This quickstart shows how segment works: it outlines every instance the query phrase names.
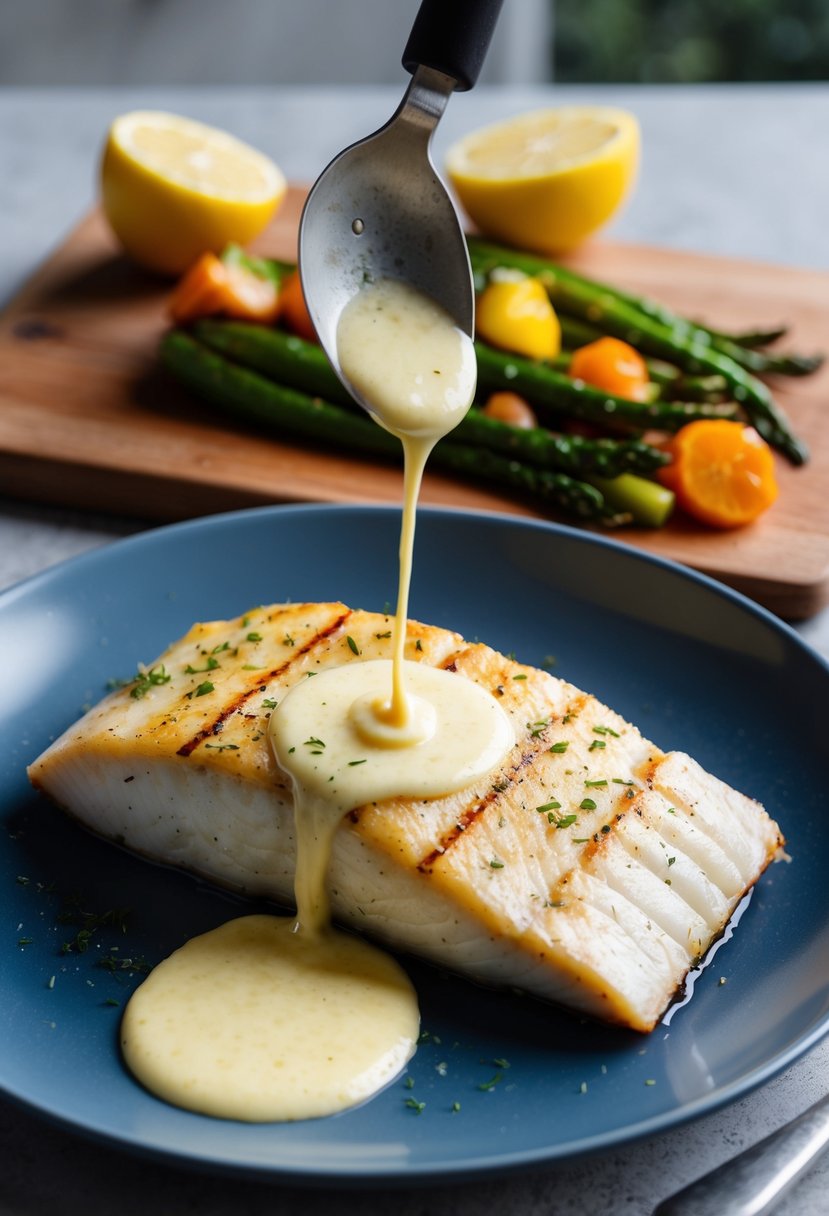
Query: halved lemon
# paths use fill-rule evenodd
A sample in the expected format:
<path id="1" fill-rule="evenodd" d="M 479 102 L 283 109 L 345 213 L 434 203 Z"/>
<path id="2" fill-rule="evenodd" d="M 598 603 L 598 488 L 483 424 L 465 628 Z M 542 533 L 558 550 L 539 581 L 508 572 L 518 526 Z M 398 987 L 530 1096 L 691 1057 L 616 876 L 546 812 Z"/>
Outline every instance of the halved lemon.
<path id="1" fill-rule="evenodd" d="M 634 185 L 640 155 L 640 134 L 637 119 L 629 112 L 613 108 L 569 106 L 530 112 L 471 133 L 450 147 L 446 159 L 447 173 L 459 199 L 472 221 L 484 235 L 510 244 L 554 255 L 575 247 L 610 219 Z"/>
<path id="2" fill-rule="evenodd" d="M 127 252 L 139 263 L 151 269 L 171 274 L 182 273 L 205 251 L 219 252 L 230 242 L 247 243 L 266 226 L 286 192 L 286 181 L 278 167 L 265 155 L 223 131 L 177 115 L 156 111 L 134 111 L 118 117 L 110 128 L 101 165 L 102 202 L 107 219 Z"/>

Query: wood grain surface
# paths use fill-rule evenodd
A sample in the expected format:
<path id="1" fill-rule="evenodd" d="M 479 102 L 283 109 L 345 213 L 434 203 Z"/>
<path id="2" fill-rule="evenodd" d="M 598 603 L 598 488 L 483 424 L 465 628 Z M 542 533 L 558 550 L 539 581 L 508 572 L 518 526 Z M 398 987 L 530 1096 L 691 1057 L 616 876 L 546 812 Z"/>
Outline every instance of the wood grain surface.
<path id="1" fill-rule="evenodd" d="M 398 469 L 272 438 L 251 428 L 232 425 L 171 382 L 156 366 L 156 346 L 168 322 L 164 312 L 170 284 L 137 271 L 121 256 L 102 217 L 96 211 L 83 220 L 0 316 L 0 491 L 30 501 L 116 512 L 154 520 L 170 520 L 265 503 L 301 501 L 399 503 L 402 483 Z M 781 615 L 794 619 L 810 616 L 829 600 L 829 367 L 810 377 L 776 383 L 773 389 L 813 451 L 810 463 L 799 470 L 778 459 L 780 499 L 766 516 L 749 528 L 718 534 L 678 517 L 658 533 L 624 528 L 613 535 L 634 547 L 679 561 L 730 584 Z M 686 314 L 724 328 L 789 323 L 791 348 L 806 352 L 829 347 L 829 274 L 638 246 L 596 242 L 569 261 L 585 273 L 655 297 Z M 536 515 L 523 503 L 432 472 L 425 479 L 422 500 L 431 504 Z M 260 250 L 293 259 L 302 191 L 294 187 L 270 229 L 256 244 Z"/>

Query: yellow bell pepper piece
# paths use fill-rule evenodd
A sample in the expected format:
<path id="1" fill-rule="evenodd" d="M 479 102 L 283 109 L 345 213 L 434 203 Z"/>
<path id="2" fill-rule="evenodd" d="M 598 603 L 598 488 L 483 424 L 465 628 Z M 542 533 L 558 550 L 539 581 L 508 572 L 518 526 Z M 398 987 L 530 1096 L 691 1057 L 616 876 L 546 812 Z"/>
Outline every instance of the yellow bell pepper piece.
<path id="1" fill-rule="evenodd" d="M 479 337 L 493 346 L 534 359 L 551 359 L 560 353 L 561 341 L 560 324 L 544 287 L 538 280 L 528 276 L 518 278 L 508 277 L 492 279 L 478 298 L 476 314 L 476 328 Z"/>

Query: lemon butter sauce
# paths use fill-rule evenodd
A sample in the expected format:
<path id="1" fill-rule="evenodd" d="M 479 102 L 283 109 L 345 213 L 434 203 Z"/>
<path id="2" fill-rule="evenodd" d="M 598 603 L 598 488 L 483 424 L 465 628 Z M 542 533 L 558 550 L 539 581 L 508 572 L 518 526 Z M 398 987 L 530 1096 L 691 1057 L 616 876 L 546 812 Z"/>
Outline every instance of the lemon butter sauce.
<path id="1" fill-rule="evenodd" d="M 417 499 L 425 463 L 434 444 L 462 420 L 475 389 L 475 356 L 471 341 L 434 302 L 404 283 L 384 279 L 361 290 L 344 308 L 336 336 L 342 370 L 377 422 L 402 440 L 404 452 L 404 489 L 398 598 L 392 660 L 355 660 L 295 684 L 271 715 L 270 737 L 278 764 L 292 779 L 297 857 L 295 881 L 297 917 L 243 916 L 191 941 L 157 967 L 131 999 L 123 1020 L 122 1045 L 127 1064 L 150 1090 L 170 1102 L 219 1117 L 260 1121 L 296 1119 L 333 1113 L 365 1100 L 399 1073 L 415 1050 L 419 1024 L 416 994 L 401 967 L 385 953 L 331 926 L 325 878 L 334 836 L 348 810 L 395 796 L 427 799 L 462 789 L 497 766 L 515 742 L 512 725 L 493 696 L 462 676 L 404 659 Z"/>

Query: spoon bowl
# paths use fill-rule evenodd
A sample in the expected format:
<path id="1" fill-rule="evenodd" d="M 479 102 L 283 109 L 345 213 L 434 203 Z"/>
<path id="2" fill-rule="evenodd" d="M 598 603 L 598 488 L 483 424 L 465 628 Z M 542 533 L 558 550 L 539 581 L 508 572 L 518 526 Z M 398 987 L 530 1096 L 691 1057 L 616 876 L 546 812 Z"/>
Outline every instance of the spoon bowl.
<path id="1" fill-rule="evenodd" d="M 464 333 L 474 336 L 474 286 L 464 234 L 455 206 L 432 162 L 430 151 L 431 136 L 457 81 L 435 69 L 419 65 L 398 110 L 380 130 L 344 150 L 326 168 L 308 195 L 300 223 L 299 260 L 307 305 L 322 346 L 341 378 L 336 339 L 337 323 L 345 305 L 364 285 L 387 277 L 405 281 L 441 305 Z"/>

